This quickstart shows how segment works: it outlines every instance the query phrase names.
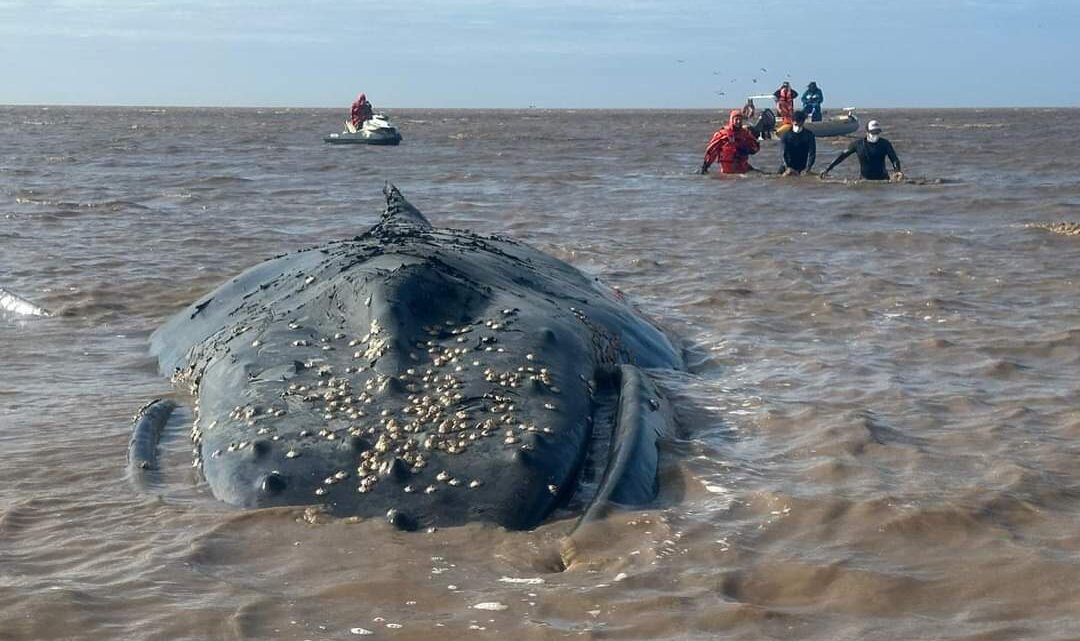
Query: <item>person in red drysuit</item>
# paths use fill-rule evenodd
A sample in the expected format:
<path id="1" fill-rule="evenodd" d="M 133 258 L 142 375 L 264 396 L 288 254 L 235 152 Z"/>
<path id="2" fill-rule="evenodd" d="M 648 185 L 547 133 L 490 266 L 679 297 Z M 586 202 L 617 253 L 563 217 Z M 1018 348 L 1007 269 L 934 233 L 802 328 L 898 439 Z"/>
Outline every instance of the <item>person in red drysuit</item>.
<path id="1" fill-rule="evenodd" d="M 350 115 L 350 122 L 356 129 L 360 129 L 365 121 L 369 120 L 373 114 L 373 110 L 372 105 L 368 102 L 364 93 L 360 93 L 357 99 L 352 105 Z"/>
<path id="2" fill-rule="evenodd" d="M 752 168 L 748 161 L 749 156 L 758 153 L 760 146 L 754 135 L 748 129 L 743 126 L 743 113 L 738 110 L 731 110 L 729 117 L 729 121 L 727 126 L 715 132 L 706 149 L 704 161 L 700 170 L 701 175 L 707 173 L 709 166 L 718 162 L 722 173 L 730 173 L 739 174 L 749 172 Z"/>
<path id="3" fill-rule="evenodd" d="M 794 100 L 798 97 L 798 93 L 791 87 L 789 81 L 784 81 L 780 87 L 774 92 L 773 96 L 776 101 L 777 109 L 783 123 L 789 126 L 793 124 Z"/>

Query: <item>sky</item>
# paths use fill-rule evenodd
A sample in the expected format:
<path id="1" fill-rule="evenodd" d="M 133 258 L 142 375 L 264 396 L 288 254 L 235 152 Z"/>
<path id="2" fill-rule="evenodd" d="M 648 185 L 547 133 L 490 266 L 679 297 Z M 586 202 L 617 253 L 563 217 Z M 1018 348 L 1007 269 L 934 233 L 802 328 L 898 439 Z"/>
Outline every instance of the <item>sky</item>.
<path id="1" fill-rule="evenodd" d="M 309 107 L 345 106 L 363 90 L 377 107 L 548 108 L 708 108 L 740 104 L 747 95 L 770 93 L 786 78 L 801 92 L 809 80 L 817 80 L 830 107 L 1080 106 L 1080 0 L 752 0 L 736 3 L 725 0 L 396 0 L 380 2 L 305 0 L 0 0 L 0 104 L 47 104 Z"/>

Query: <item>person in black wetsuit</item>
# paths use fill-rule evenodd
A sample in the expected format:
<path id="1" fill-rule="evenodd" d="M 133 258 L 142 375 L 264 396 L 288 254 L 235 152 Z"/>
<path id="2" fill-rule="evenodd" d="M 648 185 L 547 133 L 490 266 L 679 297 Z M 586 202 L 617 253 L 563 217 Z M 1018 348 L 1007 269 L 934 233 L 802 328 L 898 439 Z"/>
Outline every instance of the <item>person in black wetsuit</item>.
<path id="1" fill-rule="evenodd" d="M 893 180 L 901 180 L 903 176 L 900 161 L 891 143 L 885 138 L 880 136 L 881 130 L 880 124 L 876 120 L 872 120 L 867 124 L 867 136 L 850 144 L 846 150 L 842 152 L 821 172 L 820 177 L 824 179 L 831 169 L 842 162 L 849 156 L 853 154 L 857 154 L 860 164 L 860 173 L 863 180 L 886 180 L 890 179 L 885 167 L 885 158 L 889 159 L 895 171 Z"/>
<path id="2" fill-rule="evenodd" d="M 813 132 L 805 128 L 806 114 L 803 110 L 796 110 L 793 115 L 793 127 L 782 135 L 780 140 L 783 152 L 783 165 L 779 172 L 784 175 L 798 175 L 804 173 L 809 173 L 816 160 L 816 138 Z"/>

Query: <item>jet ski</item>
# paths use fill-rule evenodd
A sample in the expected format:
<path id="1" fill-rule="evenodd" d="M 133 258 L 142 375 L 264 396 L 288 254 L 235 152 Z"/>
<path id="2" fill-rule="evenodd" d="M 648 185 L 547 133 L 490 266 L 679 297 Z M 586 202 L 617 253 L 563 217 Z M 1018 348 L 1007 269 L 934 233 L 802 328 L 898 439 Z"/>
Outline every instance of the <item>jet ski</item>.
<path id="1" fill-rule="evenodd" d="M 384 114 L 375 114 L 369 119 L 365 121 L 358 130 L 350 121 L 345 121 L 346 130 L 341 133 L 333 133 L 323 138 L 325 142 L 331 144 L 358 144 L 381 145 L 396 145 L 401 142 L 402 136 L 398 130 Z"/>

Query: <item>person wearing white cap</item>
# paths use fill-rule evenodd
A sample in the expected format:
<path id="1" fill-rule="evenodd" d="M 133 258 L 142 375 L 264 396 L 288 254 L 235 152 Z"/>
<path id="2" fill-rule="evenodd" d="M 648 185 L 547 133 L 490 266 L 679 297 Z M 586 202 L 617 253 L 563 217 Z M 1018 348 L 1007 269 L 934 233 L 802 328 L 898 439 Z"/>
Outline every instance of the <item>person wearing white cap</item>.
<path id="1" fill-rule="evenodd" d="M 889 159 L 895 171 L 893 179 L 898 180 L 903 178 L 900 161 L 891 143 L 881 135 L 882 128 L 877 120 L 871 120 L 867 125 L 865 138 L 854 141 L 842 152 L 821 172 L 820 177 L 824 179 L 831 169 L 842 162 L 850 155 L 856 154 L 860 163 L 860 176 L 866 180 L 890 180 L 889 175 L 885 167 L 885 158 Z"/>

